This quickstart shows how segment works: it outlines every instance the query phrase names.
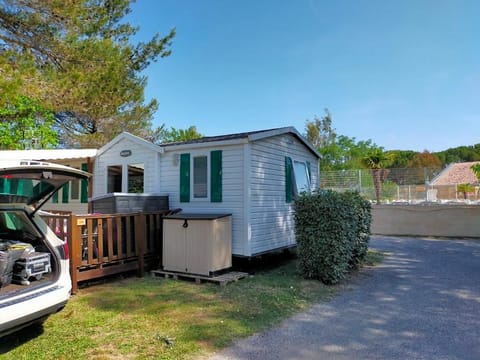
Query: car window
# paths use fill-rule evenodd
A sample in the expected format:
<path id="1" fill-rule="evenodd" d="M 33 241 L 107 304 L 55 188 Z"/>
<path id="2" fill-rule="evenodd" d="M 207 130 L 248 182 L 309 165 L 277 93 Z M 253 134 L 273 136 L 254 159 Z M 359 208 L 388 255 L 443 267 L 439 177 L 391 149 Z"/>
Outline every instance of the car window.
<path id="1" fill-rule="evenodd" d="M 45 181 L 34 180 L 30 179 L 19 179 L 4 177 L 0 177 L 0 195 L 3 195 L 4 201 L 2 202 L 24 202 L 29 199 L 37 197 L 41 194 L 53 190 L 54 186 Z"/>
<path id="2" fill-rule="evenodd" d="M 35 238 L 40 236 L 39 232 L 36 229 L 23 211 L 2 211 L 0 214 L 0 238 L 7 239 L 11 238 L 15 240 L 23 240 L 17 237 L 31 238 Z"/>

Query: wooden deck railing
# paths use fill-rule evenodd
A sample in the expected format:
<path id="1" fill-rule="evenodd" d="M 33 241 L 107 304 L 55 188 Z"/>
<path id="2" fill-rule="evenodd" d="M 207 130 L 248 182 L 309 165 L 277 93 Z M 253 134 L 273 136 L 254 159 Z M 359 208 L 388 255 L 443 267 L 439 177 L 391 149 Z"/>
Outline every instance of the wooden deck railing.
<path id="1" fill-rule="evenodd" d="M 162 217 L 172 211 L 166 210 L 157 212 L 146 213 L 74 215 L 41 215 L 49 226 L 57 235 L 61 239 L 68 242 L 70 253 L 70 272 L 72 280 L 72 294 L 77 291 L 79 282 L 90 280 L 110 275 L 136 270 L 139 276 L 144 276 L 145 270 L 160 265 L 162 254 Z"/>

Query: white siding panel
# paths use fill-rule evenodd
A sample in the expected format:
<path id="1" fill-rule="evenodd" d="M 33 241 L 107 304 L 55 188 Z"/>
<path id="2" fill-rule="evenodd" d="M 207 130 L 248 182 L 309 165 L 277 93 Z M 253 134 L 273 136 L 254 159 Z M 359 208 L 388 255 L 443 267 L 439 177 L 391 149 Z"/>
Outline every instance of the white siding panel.
<path id="1" fill-rule="evenodd" d="M 307 161 L 311 163 L 312 183 L 312 188 L 318 188 L 318 159 L 300 142 L 293 135 L 281 135 L 253 142 L 251 149 L 251 190 L 250 206 L 251 240 L 251 255 L 269 251 L 280 248 L 295 245 L 293 203 L 286 203 L 285 192 L 285 156 L 289 156 L 294 160 Z"/>
<path id="2" fill-rule="evenodd" d="M 170 208 L 180 208 L 185 212 L 210 213 L 232 213 L 232 253 L 235 255 L 249 255 L 244 250 L 247 239 L 244 212 L 244 194 L 245 188 L 243 183 L 244 175 L 243 163 L 244 165 L 243 148 L 246 145 L 234 145 L 232 146 L 223 146 L 199 150 L 186 149 L 173 152 L 168 151 L 168 146 L 165 152 L 161 157 L 161 178 L 159 192 L 169 194 Z M 180 203 L 179 198 L 180 192 L 179 161 L 176 160 L 181 153 L 189 153 L 194 156 L 197 153 L 209 153 L 213 150 L 222 150 L 222 203 L 213 203 L 208 200 L 203 201 L 193 200 L 187 203 Z"/>
<path id="3" fill-rule="evenodd" d="M 94 174 L 93 187 L 93 198 L 107 193 L 107 172 L 108 166 L 117 165 L 125 166 L 129 164 L 144 164 L 144 193 L 158 193 L 160 185 L 159 182 L 159 154 L 146 146 L 142 146 L 128 139 L 123 139 L 114 145 L 105 152 L 96 157 Z M 131 155 L 127 157 L 121 157 L 120 152 L 127 149 L 132 151 Z"/>

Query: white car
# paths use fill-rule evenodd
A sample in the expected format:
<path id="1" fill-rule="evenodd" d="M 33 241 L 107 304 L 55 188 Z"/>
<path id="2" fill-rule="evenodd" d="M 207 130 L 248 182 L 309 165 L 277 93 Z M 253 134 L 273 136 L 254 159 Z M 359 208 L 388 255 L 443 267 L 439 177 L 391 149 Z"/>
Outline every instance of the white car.
<path id="1" fill-rule="evenodd" d="M 0 161 L 0 337 L 36 322 L 44 321 L 49 315 L 62 309 L 70 298 L 71 282 L 69 271 L 69 252 L 67 243 L 59 239 L 41 218 L 37 210 L 59 189 L 67 182 L 74 179 L 88 179 L 89 174 L 80 170 L 60 165 L 35 161 Z"/>

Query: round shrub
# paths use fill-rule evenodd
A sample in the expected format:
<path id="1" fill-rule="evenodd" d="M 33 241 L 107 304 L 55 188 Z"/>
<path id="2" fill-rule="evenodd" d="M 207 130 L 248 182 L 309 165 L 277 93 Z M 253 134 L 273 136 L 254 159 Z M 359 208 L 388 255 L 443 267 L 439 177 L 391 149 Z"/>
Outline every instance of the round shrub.
<path id="1" fill-rule="evenodd" d="M 353 240 L 356 236 L 356 222 L 352 220 L 355 216 L 353 208 L 344 195 L 328 190 L 312 194 L 302 194 L 295 200 L 295 222 L 297 246 L 297 251 L 299 259 L 299 270 L 305 278 L 318 279 L 327 284 L 334 284 L 344 278 L 348 270 L 353 250 Z"/>
<path id="2" fill-rule="evenodd" d="M 369 202 L 360 196 L 358 192 L 339 193 L 329 190 L 323 190 L 313 194 L 302 194 L 295 201 L 295 227 L 299 270 L 304 278 L 317 279 L 327 284 L 337 283 L 344 278 L 350 268 L 355 267 L 363 260 L 368 250 L 368 244 L 370 235 L 371 215 L 371 206 Z"/>
<path id="3" fill-rule="evenodd" d="M 354 220 L 356 223 L 356 235 L 353 241 L 353 245 L 352 256 L 349 262 L 350 267 L 357 267 L 364 259 L 367 253 L 369 241 L 371 233 L 371 223 L 372 219 L 371 210 L 371 203 L 360 195 L 357 191 L 346 191 L 343 195 L 350 204 L 354 210 Z"/>

